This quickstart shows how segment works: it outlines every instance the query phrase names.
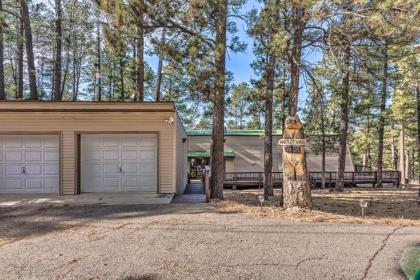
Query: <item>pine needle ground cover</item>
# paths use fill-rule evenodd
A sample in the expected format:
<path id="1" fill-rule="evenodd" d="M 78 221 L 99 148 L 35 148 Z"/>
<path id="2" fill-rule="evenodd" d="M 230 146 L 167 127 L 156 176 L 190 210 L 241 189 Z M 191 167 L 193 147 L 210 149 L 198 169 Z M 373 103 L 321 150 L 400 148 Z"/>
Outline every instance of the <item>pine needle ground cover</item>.
<path id="1" fill-rule="evenodd" d="M 213 203 L 213 205 L 221 211 L 233 213 L 241 213 L 252 216 L 264 218 L 287 219 L 295 220 L 305 222 L 330 222 L 347 223 L 370 224 L 413 225 L 420 225 L 420 205 L 416 200 L 418 192 L 418 186 L 411 186 L 405 189 L 396 189 L 348 188 L 343 192 L 339 193 L 326 190 L 312 190 L 313 209 L 304 209 L 294 208 L 285 210 L 279 207 L 280 190 L 275 190 L 275 196 L 265 200 L 262 210 L 257 196 L 262 195 L 262 190 L 255 189 L 241 190 L 225 190 L 225 200 Z M 362 199 L 368 201 L 368 207 L 365 212 L 365 218 L 361 218 L 361 209 L 358 202 Z"/>

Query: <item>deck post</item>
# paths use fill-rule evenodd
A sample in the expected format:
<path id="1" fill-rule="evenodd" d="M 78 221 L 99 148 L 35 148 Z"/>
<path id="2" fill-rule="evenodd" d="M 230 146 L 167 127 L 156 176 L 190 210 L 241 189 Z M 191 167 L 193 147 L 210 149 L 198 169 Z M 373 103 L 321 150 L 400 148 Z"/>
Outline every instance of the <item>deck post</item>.
<path id="1" fill-rule="evenodd" d="M 373 184 L 373 188 L 375 188 L 377 181 L 377 171 L 374 171 L 374 180 L 372 186 Z"/>

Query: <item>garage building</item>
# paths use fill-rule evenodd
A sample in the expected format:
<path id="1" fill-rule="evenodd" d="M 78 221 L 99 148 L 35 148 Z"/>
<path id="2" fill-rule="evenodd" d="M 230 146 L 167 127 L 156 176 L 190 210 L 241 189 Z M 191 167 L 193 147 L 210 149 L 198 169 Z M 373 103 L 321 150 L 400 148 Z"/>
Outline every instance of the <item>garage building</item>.
<path id="1" fill-rule="evenodd" d="M 38 101 L 0 101 L 0 193 L 40 193 L 77 194 L 87 192 L 139 192 L 165 194 L 183 193 L 187 182 L 187 135 L 172 102 L 60 102 Z"/>

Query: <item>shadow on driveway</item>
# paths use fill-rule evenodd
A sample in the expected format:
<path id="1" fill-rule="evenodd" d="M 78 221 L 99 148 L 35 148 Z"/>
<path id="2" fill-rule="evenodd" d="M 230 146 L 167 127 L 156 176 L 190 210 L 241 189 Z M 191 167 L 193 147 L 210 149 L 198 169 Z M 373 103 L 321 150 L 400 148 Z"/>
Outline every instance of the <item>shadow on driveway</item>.
<path id="1" fill-rule="evenodd" d="M 179 214 L 192 215 L 215 210 L 204 205 L 171 205 L 126 205 L 118 206 L 100 205 L 78 206 L 69 206 L 63 205 L 59 206 L 49 205 L 25 205 L 13 207 L 0 207 L 0 244 L 2 239 L 21 239 L 33 235 L 48 234 L 46 233 L 77 227 L 90 222 L 97 222 L 103 220 L 118 220 L 147 217 L 159 216 L 171 214 Z"/>

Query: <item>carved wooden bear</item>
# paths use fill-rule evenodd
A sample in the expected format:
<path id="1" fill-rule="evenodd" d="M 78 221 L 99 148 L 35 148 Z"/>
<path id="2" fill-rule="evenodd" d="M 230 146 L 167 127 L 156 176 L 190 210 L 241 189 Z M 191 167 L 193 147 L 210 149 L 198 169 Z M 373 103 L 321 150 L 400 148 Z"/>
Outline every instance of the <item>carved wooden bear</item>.
<path id="1" fill-rule="evenodd" d="M 295 181 L 302 181 L 306 179 L 305 156 L 304 145 L 286 145 L 283 150 L 283 171 L 288 180 Z M 285 127 L 283 139 L 304 139 L 304 135 L 302 125 L 300 121 L 297 117 L 287 117 L 285 121 Z"/>

